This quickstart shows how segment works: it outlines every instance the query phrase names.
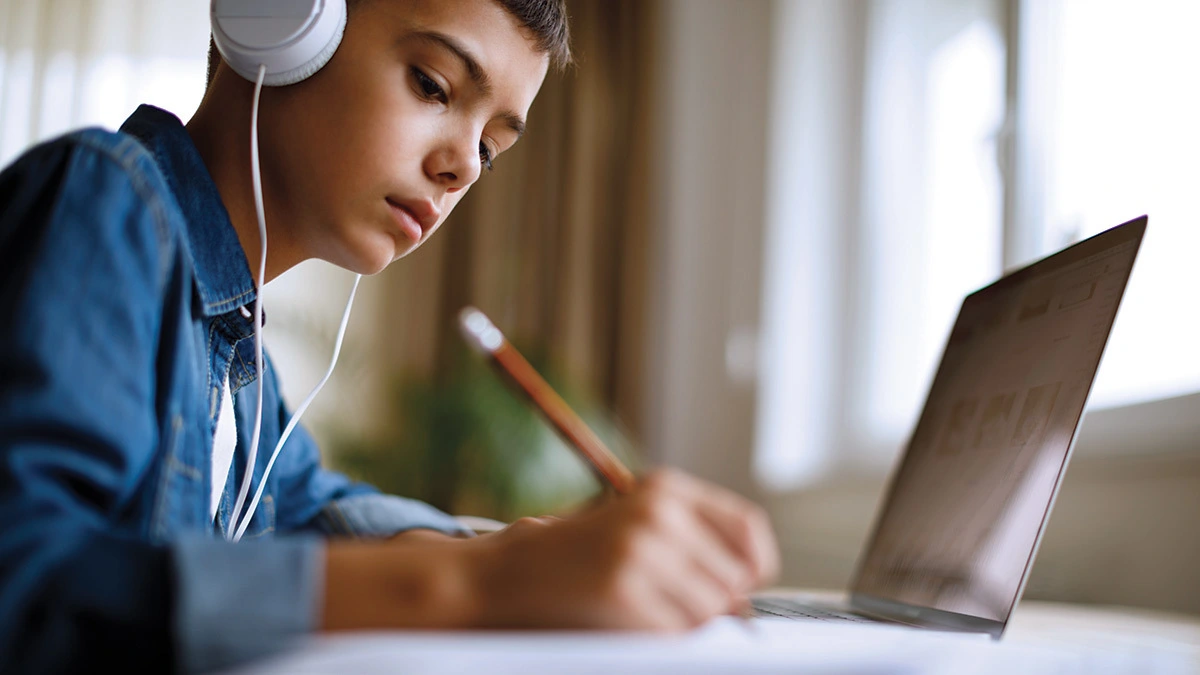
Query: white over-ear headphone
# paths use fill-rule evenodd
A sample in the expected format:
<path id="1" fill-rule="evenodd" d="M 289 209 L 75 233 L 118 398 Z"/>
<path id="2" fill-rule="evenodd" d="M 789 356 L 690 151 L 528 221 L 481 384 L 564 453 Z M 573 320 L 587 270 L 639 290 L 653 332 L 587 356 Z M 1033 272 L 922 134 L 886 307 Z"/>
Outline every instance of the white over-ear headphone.
<path id="1" fill-rule="evenodd" d="M 311 76 L 328 63 L 341 42 L 347 22 L 346 0 L 212 0 L 210 10 L 213 38 L 224 61 L 237 73 L 255 84 L 251 110 L 251 176 L 261 243 L 255 306 L 253 314 L 257 378 L 257 410 L 244 473 L 225 536 L 236 542 L 243 536 L 260 501 L 271 470 L 281 450 L 305 411 L 331 376 L 339 355 L 361 275 L 356 275 L 342 318 L 329 367 L 322 379 L 296 409 L 270 455 L 254 495 L 247 504 L 257 458 L 263 417 L 264 365 L 262 342 L 262 299 L 267 257 L 267 234 L 258 145 L 258 110 L 263 86 L 282 86 L 297 83 Z"/>
<path id="2" fill-rule="evenodd" d="M 293 84 L 311 76 L 329 61 L 340 44 L 347 21 L 346 0 L 212 0 L 210 10 L 213 39 L 223 59 L 238 74 L 253 82 L 261 65 L 266 67 L 265 86 L 279 86 Z"/>

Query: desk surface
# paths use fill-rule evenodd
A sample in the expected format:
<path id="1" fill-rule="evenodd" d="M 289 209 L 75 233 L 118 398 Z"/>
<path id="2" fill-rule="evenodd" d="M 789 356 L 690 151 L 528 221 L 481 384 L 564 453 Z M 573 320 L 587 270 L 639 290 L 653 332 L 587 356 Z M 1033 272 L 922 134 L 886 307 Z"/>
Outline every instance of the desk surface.
<path id="1" fill-rule="evenodd" d="M 1072 639 L 1082 634 L 1153 638 L 1157 636 L 1200 648 L 1200 616 L 1195 616 L 1138 608 L 1029 601 L 1022 601 L 1018 605 L 1006 630 L 1004 640 Z M 769 590 L 767 594 L 789 595 L 793 594 L 832 601 L 844 597 L 839 591 L 781 588 Z"/>
<path id="2" fill-rule="evenodd" d="M 1030 601 L 1019 604 L 1011 620 L 1004 639 L 1017 644 L 1047 645 L 1059 648 L 1070 648 L 1128 662 L 1127 672 L 1137 672 L 1136 664 L 1146 664 L 1142 672 L 1200 673 L 1200 617 L 1129 608 L 1061 604 Z"/>
<path id="3" fill-rule="evenodd" d="M 1144 610 L 1028 602 L 1020 604 L 1003 640 L 996 642 L 981 636 L 947 634 L 896 627 L 771 620 L 755 621 L 752 626 L 727 617 L 682 637 L 635 634 L 545 632 L 378 632 L 315 637 L 291 654 L 237 672 L 256 675 L 356 672 L 417 674 L 449 672 L 525 673 L 548 672 L 603 675 L 670 672 L 735 673 L 807 673 L 873 675 L 921 675 L 1038 673 L 1092 675 L 1161 673 L 1167 675 L 1200 675 L 1200 618 Z"/>

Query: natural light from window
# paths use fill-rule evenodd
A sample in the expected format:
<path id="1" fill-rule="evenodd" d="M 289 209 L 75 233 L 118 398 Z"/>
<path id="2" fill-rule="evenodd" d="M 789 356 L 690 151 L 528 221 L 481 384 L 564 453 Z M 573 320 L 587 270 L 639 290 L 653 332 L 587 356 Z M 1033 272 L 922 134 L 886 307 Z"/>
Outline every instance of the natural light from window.
<path id="1" fill-rule="evenodd" d="M 1146 237 L 1099 375 L 1092 401 L 1100 408 L 1200 392 L 1200 144 L 1200 44 L 1194 33 L 1200 22 L 1200 3 L 1165 0 L 1065 0 L 1063 7 L 1058 102 L 1051 132 L 1051 179 L 1048 192 L 1049 248 L 1096 233 L 1143 213 L 1150 215 Z"/>
<path id="2" fill-rule="evenodd" d="M 996 158 L 996 137 L 1003 123 L 1005 48 L 995 26 L 981 20 L 972 23 L 935 48 L 920 62 L 923 98 L 913 99 L 913 91 L 888 87 L 896 100 L 879 108 L 876 113 L 888 117 L 897 106 L 914 105 L 923 129 L 907 131 L 893 127 L 889 133 L 910 138 L 901 154 L 867 155 L 867 161 L 888 168 L 889 175 L 880 175 L 880 192 L 869 187 L 864 198 L 874 205 L 868 224 L 874 253 L 864 271 L 871 298 L 866 306 L 861 399 L 851 403 L 857 446 L 893 453 L 913 426 L 962 297 L 998 277 L 1002 256 L 1002 182 Z M 908 208 L 894 208 L 898 200 Z"/>
<path id="3" fill-rule="evenodd" d="M 99 126 L 116 130 L 140 103 L 154 104 L 188 120 L 203 97 L 209 36 L 206 2 L 136 3 L 116 2 L 94 3 L 81 13 L 79 3 L 15 2 L 0 12 L 4 19 L 0 34 L 0 165 L 6 165 L 32 145 L 80 127 Z"/>

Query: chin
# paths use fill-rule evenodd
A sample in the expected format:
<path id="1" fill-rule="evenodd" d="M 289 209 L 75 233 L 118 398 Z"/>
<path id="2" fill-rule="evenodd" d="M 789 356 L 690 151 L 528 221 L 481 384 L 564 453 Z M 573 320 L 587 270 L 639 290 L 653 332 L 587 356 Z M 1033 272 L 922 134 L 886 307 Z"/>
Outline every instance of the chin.
<path id="1" fill-rule="evenodd" d="M 370 276 L 380 273 L 392 263 L 408 255 L 419 248 L 421 242 L 414 242 L 399 232 L 394 232 L 383 229 L 364 228 L 356 232 L 352 230 L 343 230 L 339 245 L 335 244 L 339 252 L 338 260 L 326 258 L 329 262 L 355 273 Z"/>
<path id="2" fill-rule="evenodd" d="M 368 246 L 354 247 L 344 252 L 343 256 L 338 260 L 329 260 L 334 264 L 355 273 L 370 277 L 381 272 L 400 256 L 393 257 L 393 252 L 397 247 L 391 245 L 387 246 Z"/>
<path id="3" fill-rule="evenodd" d="M 390 264 L 414 251 L 419 245 L 402 236 L 384 232 L 375 232 L 370 236 L 361 238 L 349 252 L 352 264 L 348 267 L 356 272 L 367 276 L 377 274 L 387 268 Z"/>
<path id="4" fill-rule="evenodd" d="M 386 251 L 380 250 L 375 250 L 371 256 L 363 259 L 362 269 L 361 273 L 365 275 L 373 275 L 381 272 L 394 262 L 406 256 L 416 249 L 417 245 L 410 245 L 406 247 L 398 247 L 390 248 Z"/>
<path id="5" fill-rule="evenodd" d="M 351 271 L 364 276 L 372 276 L 378 274 L 388 267 L 391 261 L 382 261 L 375 259 L 368 261 L 364 261 L 356 265 Z"/>

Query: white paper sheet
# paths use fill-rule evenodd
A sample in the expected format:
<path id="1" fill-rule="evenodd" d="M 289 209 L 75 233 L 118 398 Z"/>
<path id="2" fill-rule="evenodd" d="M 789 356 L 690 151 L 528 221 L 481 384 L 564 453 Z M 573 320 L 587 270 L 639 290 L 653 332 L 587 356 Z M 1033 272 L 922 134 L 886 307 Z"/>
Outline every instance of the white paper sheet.
<path id="1" fill-rule="evenodd" d="M 636 675 L 643 673 L 783 674 L 866 675 L 1054 674 L 1095 673 L 1095 664 L 1070 651 L 1046 647 L 998 643 L 981 636 L 946 634 L 892 627 L 757 619 L 749 622 L 723 617 L 690 634 L 675 636 L 621 633 L 515 632 L 377 632 L 315 637 L 293 653 L 234 672 L 254 675 L 348 673 L 374 674 L 479 673 L 510 675 L 537 673 L 566 673 L 582 675 Z"/>

